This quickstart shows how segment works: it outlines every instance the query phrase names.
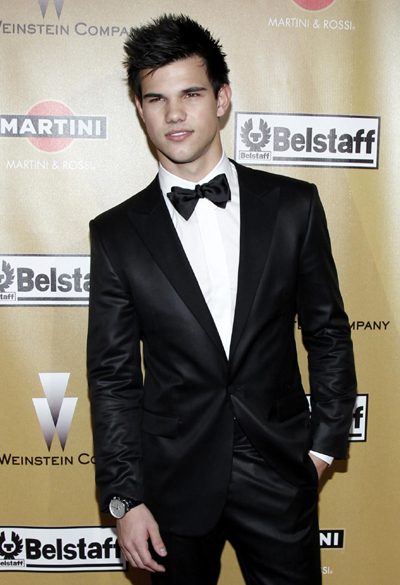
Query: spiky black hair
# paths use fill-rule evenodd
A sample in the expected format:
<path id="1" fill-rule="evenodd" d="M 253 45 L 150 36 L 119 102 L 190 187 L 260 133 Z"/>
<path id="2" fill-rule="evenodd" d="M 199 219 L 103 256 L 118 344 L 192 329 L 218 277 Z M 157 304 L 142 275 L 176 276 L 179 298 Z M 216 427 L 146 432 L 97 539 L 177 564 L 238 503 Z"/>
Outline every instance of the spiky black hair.
<path id="1" fill-rule="evenodd" d="M 219 91 L 224 84 L 229 84 L 229 72 L 224 53 L 218 39 L 214 39 L 209 30 L 203 27 L 187 16 L 183 15 L 164 14 L 147 25 L 131 29 L 124 46 L 126 57 L 124 64 L 127 70 L 129 87 L 142 102 L 141 81 L 141 70 L 146 69 L 154 70 L 170 63 L 191 57 L 197 56 L 203 59 L 207 74 L 216 98 Z"/>

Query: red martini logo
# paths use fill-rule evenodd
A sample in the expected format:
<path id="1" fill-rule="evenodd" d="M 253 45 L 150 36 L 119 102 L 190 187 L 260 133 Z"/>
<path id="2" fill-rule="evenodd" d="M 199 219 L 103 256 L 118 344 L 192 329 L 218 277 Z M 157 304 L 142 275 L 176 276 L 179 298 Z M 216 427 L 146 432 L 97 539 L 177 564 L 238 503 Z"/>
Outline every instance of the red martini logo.
<path id="1" fill-rule="evenodd" d="M 332 4 L 336 0 L 294 0 L 295 3 L 302 8 L 312 11 L 318 11 L 326 8 Z"/>
<path id="2" fill-rule="evenodd" d="M 106 139 L 106 116 L 75 116 L 67 106 L 59 102 L 53 101 L 45 101 L 36 105 L 25 115 L 0 115 L 0 137 L 27 138 L 38 149 L 47 152 L 57 152 L 63 150 L 72 143 L 73 139 Z"/>

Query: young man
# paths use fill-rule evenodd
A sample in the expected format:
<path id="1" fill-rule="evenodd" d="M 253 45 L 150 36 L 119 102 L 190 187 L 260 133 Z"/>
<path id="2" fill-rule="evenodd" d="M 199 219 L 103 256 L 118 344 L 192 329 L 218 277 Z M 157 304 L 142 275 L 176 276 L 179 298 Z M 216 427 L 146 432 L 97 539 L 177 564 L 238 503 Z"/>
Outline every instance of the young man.
<path id="1" fill-rule="evenodd" d="M 242 167 L 226 159 L 220 141 L 219 120 L 227 111 L 231 96 L 224 53 L 208 31 L 185 16 L 164 16 L 144 27 L 132 29 L 126 45 L 128 77 L 137 108 L 159 158 L 159 174 L 145 190 L 91 222 L 92 254 L 88 363 L 100 507 L 116 516 L 119 541 L 127 560 L 135 567 L 149 570 L 156 585 L 215 585 L 218 580 L 221 552 L 227 538 L 234 545 L 247 584 L 265 585 L 317 585 L 321 580 L 317 510 L 318 479 L 333 457 L 345 458 L 356 387 L 350 332 L 339 289 L 324 215 L 315 185 Z M 308 351 L 312 404 L 311 417 L 299 374 L 294 337 L 295 314 L 301 322 L 304 342 Z M 142 378 L 140 340 L 143 344 L 145 379 Z"/>

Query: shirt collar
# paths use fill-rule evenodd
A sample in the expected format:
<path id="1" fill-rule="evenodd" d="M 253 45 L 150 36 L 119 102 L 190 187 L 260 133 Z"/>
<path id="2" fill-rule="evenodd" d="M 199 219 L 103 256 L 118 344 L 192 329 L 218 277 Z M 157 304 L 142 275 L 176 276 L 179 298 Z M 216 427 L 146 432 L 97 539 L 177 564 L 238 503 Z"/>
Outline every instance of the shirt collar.
<path id="1" fill-rule="evenodd" d="M 202 184 L 209 181 L 219 174 L 225 174 L 232 190 L 232 167 L 230 162 L 225 153 L 223 152 L 220 160 L 214 168 L 202 179 L 195 183 L 181 178 L 169 172 L 159 162 L 159 180 L 161 189 L 164 196 L 167 200 L 167 193 L 171 192 L 172 186 L 178 186 L 190 189 L 194 189 L 196 184 Z"/>

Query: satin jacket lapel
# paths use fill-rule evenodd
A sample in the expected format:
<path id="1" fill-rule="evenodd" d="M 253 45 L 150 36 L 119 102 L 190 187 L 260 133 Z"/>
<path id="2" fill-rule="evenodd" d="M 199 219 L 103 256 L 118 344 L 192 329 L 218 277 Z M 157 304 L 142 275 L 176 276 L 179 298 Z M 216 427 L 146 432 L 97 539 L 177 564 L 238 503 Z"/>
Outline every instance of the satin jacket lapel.
<path id="1" fill-rule="evenodd" d="M 173 224 L 159 186 L 158 176 L 141 195 L 140 205 L 132 206 L 129 212 L 129 216 L 143 242 L 156 262 L 184 302 L 222 354 L 226 356 L 222 343 L 213 319 Z"/>
<path id="2" fill-rule="evenodd" d="M 240 190 L 241 227 L 240 240 L 240 253 L 237 296 L 235 314 L 230 350 L 230 361 L 232 360 L 247 322 L 268 256 L 277 214 L 280 188 L 276 187 L 269 187 L 263 181 L 263 186 L 260 192 L 260 186 L 253 183 L 247 173 L 247 169 L 237 166 Z"/>

